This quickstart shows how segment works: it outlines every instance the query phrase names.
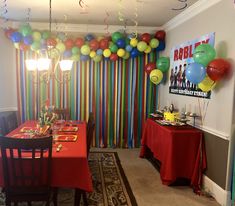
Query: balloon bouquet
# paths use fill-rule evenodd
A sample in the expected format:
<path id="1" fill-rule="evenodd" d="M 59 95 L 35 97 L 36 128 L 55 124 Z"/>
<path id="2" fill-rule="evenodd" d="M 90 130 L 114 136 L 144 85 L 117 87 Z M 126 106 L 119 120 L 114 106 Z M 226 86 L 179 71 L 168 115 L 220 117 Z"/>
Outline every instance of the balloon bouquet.
<path id="1" fill-rule="evenodd" d="M 29 24 L 25 25 L 21 25 L 19 29 L 15 29 L 9 28 L 5 30 L 5 34 L 14 44 L 15 48 L 24 51 L 31 50 L 37 52 L 42 49 L 50 48 L 50 54 L 55 55 L 60 55 L 64 58 L 71 59 L 75 61 L 86 61 L 91 59 L 95 62 L 99 62 L 103 59 L 108 60 L 115 61 L 121 58 L 125 60 L 130 58 L 134 58 L 138 56 L 143 53 L 147 54 L 155 49 L 159 51 L 165 49 L 164 37 L 165 39 L 165 31 L 157 31 L 153 38 L 149 33 L 144 33 L 138 37 L 132 34 L 126 35 L 118 31 L 111 34 L 111 36 L 101 37 L 95 38 L 95 36 L 91 34 L 87 34 L 83 37 L 78 37 L 73 39 L 68 37 L 65 33 L 61 32 L 57 32 L 57 34 L 52 34 L 47 31 L 39 31 L 33 30 Z"/>
<path id="2" fill-rule="evenodd" d="M 194 62 L 189 65 L 186 69 L 186 77 L 191 83 L 196 84 L 197 84 L 200 89 L 204 92 L 209 92 L 215 87 L 216 83 L 230 73 L 230 70 L 231 66 L 229 62 L 227 60 L 220 58 L 215 59 L 216 53 L 215 49 L 210 45 L 208 44 L 201 44 L 194 49 L 193 56 Z"/>
<path id="3" fill-rule="evenodd" d="M 163 77 L 163 73 L 168 71 L 170 65 L 170 61 L 168 57 L 160 57 L 155 64 L 153 61 L 145 65 L 144 70 L 145 68 L 145 71 L 150 77 L 151 82 L 157 85 L 158 84 L 162 81 Z M 155 49 L 158 51 L 164 50 L 165 48 L 165 35 L 166 35 L 165 31 L 161 30 L 156 32 L 155 37 L 156 38 L 159 40 L 159 44 L 157 48 Z"/>

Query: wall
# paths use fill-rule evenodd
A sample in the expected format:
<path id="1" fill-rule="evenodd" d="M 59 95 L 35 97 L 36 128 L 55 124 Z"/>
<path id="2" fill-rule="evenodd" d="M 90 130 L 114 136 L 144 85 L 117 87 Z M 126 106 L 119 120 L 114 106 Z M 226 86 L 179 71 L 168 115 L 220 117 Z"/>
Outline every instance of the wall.
<path id="1" fill-rule="evenodd" d="M 233 151 L 230 143 L 232 140 L 234 93 L 234 78 L 233 76 L 228 79 L 221 81 L 212 92 L 211 99 L 207 100 L 200 98 L 169 94 L 168 89 L 169 80 L 164 84 L 160 85 L 160 104 L 162 107 L 172 102 L 180 111 L 186 104 L 191 107 L 191 112 L 195 109 L 198 114 L 199 112 L 199 105 L 202 106 L 208 104 L 207 110 L 205 108 L 203 114 L 204 122 L 196 121 L 196 126 L 201 128 L 207 132 L 205 136 L 207 153 L 208 169 L 206 173 L 209 178 L 225 190 L 229 190 L 230 182 L 230 165 L 226 162 L 231 162 L 230 157 Z M 166 44 L 167 45 L 165 51 L 159 56 L 170 56 L 171 48 L 187 41 L 192 40 L 203 35 L 211 32 L 215 32 L 215 48 L 217 52 L 217 56 L 229 59 L 233 63 L 235 52 L 234 36 L 235 30 L 234 23 L 235 15 L 235 11 L 232 0 L 223 0 L 199 13 L 191 19 L 185 21 L 174 28 L 170 29 L 167 33 Z M 221 157 L 216 159 L 215 163 L 215 157 Z"/>
<path id="2" fill-rule="evenodd" d="M 1 96 L 0 101 L 0 111 L 3 111 L 16 110 L 17 106 L 17 98 L 16 83 L 15 60 L 14 47 L 13 43 L 6 38 L 4 34 L 3 30 L 0 30 L 0 59 L 0 92 Z"/>

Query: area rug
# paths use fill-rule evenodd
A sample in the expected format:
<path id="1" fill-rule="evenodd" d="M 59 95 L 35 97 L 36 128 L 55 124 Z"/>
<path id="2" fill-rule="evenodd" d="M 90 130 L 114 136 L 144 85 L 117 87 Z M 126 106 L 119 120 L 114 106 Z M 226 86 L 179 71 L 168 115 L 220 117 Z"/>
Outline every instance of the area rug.
<path id="1" fill-rule="evenodd" d="M 88 202 L 89 206 L 137 206 L 136 201 L 129 184 L 122 167 L 118 156 L 116 152 L 90 152 L 89 159 L 89 164 L 92 175 L 93 183 L 93 187 L 94 191 L 91 193 L 87 193 Z M 71 189 L 61 188 L 58 195 L 58 206 L 72 206 L 74 201 L 74 190 Z M 0 193 L 0 205 L 3 206 L 4 204 L 4 194 Z M 42 205 L 42 203 L 35 203 L 31 205 L 37 206 Z M 22 206 L 26 204 L 18 204 Z M 80 204 L 83 205 L 83 203 Z"/>

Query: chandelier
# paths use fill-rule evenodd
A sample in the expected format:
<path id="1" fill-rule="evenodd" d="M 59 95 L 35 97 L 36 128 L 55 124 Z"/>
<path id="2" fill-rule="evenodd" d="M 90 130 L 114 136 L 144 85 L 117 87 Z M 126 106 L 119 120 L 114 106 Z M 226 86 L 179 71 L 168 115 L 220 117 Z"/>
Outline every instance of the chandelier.
<path id="1" fill-rule="evenodd" d="M 27 70 L 33 74 L 36 81 L 33 82 L 37 83 L 43 81 L 46 83 L 49 83 L 50 79 L 54 79 L 60 83 L 65 83 L 69 81 L 70 79 L 70 72 L 72 68 L 73 64 L 73 61 L 68 59 L 63 59 L 63 56 L 57 48 L 50 46 L 52 45 L 47 45 L 47 49 L 41 49 L 37 51 L 37 58 L 35 59 L 26 59 L 25 61 Z M 51 27 L 52 19 L 51 10 L 52 12 L 51 4 L 51 0 L 49 0 L 49 30 L 51 35 L 52 30 Z M 58 77 L 58 67 L 62 71 L 60 77 Z"/>

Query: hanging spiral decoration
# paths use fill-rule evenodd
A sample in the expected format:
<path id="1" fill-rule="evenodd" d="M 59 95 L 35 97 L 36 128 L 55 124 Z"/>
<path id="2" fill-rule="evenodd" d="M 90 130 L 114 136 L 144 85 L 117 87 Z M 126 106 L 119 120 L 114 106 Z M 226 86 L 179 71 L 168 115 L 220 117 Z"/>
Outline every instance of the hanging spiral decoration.
<path id="1" fill-rule="evenodd" d="M 88 14 L 87 8 L 89 8 L 87 4 L 82 0 L 79 0 L 79 5 L 82 9 L 82 13 L 81 11 L 80 14 Z"/>
<path id="2" fill-rule="evenodd" d="M 109 16 L 110 16 L 108 12 L 106 10 L 106 17 L 104 19 L 104 24 L 106 25 L 105 29 L 106 31 L 106 35 L 109 36 L 110 34 L 109 29 L 108 31 L 109 27 L 108 20 Z"/>
<path id="3" fill-rule="evenodd" d="M 30 20 L 31 14 L 31 8 L 28 8 L 27 11 L 27 17 L 26 22 L 28 25 Z"/>
<path id="4" fill-rule="evenodd" d="M 123 22 L 124 20 L 124 14 L 122 12 L 123 8 L 124 9 L 122 4 L 122 0 L 119 0 L 119 3 L 118 8 L 119 6 L 118 17 L 119 21 Z"/>
<path id="5" fill-rule="evenodd" d="M 1 27 L 4 29 L 7 27 L 8 18 L 7 17 L 8 10 L 7 7 L 7 0 L 2 0 L 1 11 L 1 18 L 3 19 L 3 23 Z"/>
<path id="6" fill-rule="evenodd" d="M 135 5 L 135 10 L 134 14 L 135 18 L 131 20 L 133 21 L 135 25 L 134 24 L 135 30 L 133 33 L 133 38 L 137 38 L 138 36 L 138 14 L 137 1 Z"/>
<path id="7" fill-rule="evenodd" d="M 187 2 L 186 4 L 187 0 L 177 0 L 181 3 L 183 3 L 185 4 L 181 6 L 183 7 L 177 8 L 172 8 L 172 10 L 178 11 L 183 10 L 188 6 Z"/>

